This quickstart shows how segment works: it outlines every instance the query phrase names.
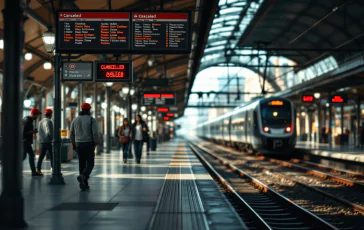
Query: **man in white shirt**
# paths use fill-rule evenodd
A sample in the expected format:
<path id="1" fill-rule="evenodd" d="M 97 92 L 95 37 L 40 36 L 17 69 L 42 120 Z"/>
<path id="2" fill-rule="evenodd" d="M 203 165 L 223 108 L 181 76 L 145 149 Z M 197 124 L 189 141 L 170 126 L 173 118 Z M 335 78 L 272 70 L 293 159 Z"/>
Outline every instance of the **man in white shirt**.
<path id="1" fill-rule="evenodd" d="M 80 174 L 77 178 L 80 184 L 81 191 L 89 190 L 90 188 L 88 182 L 89 178 L 94 166 L 95 150 L 96 146 L 100 143 L 100 141 L 97 130 L 96 119 L 92 117 L 90 111 L 91 105 L 87 103 L 83 103 L 81 106 L 82 111 L 80 112 L 79 116 L 74 119 L 71 124 L 71 139 L 74 151 L 75 149 L 78 154 L 79 162 L 79 170 Z"/>
<path id="2" fill-rule="evenodd" d="M 47 109 L 44 111 L 45 117 L 39 122 L 38 133 L 38 138 L 40 145 L 40 155 L 38 159 L 37 169 L 39 174 L 42 174 L 41 169 L 43 160 L 47 152 L 49 153 L 51 164 L 51 168 L 53 168 L 53 160 L 52 162 L 53 156 L 52 148 L 53 134 L 53 127 L 52 116 L 53 112 L 51 109 Z"/>

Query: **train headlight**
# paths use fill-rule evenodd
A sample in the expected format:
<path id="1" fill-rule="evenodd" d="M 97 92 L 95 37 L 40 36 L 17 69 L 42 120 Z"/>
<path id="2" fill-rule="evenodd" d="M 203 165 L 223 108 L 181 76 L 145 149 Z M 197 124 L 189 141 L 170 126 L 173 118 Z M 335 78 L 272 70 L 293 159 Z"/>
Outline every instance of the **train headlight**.
<path id="1" fill-rule="evenodd" d="M 292 129 L 289 125 L 287 128 L 286 126 L 285 132 L 289 133 L 290 131 L 291 133 Z"/>
<path id="2" fill-rule="evenodd" d="M 269 127 L 265 126 L 264 128 L 263 126 L 263 131 L 266 133 L 270 132 L 270 131 Z"/>

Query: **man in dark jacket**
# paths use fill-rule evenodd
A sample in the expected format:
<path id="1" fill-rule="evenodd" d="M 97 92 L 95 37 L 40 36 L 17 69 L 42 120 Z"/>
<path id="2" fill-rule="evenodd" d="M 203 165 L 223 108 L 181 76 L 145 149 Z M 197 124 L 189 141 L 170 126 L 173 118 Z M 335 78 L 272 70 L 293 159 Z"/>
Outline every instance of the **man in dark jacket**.
<path id="1" fill-rule="evenodd" d="M 32 172 L 32 176 L 42 176 L 42 174 L 36 171 L 34 159 L 35 159 L 35 155 L 32 147 L 33 139 L 33 135 L 34 135 L 39 131 L 36 129 L 34 129 L 33 122 L 38 118 L 41 113 L 38 109 L 34 108 L 30 110 L 31 115 L 24 118 L 23 121 L 23 148 L 24 152 L 23 159 L 24 161 L 28 152 L 29 158 L 29 164 Z"/>

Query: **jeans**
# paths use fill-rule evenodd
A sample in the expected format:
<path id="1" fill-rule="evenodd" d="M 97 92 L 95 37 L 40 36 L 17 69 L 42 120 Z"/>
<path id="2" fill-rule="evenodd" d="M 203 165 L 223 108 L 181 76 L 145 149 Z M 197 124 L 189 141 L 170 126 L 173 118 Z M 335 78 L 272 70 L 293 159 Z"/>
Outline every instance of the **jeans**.
<path id="1" fill-rule="evenodd" d="M 80 175 L 82 175 L 86 177 L 86 179 L 89 179 L 89 177 L 94 167 L 94 161 L 95 155 L 94 151 L 95 151 L 94 143 L 92 142 L 78 142 L 80 143 L 76 143 L 76 150 L 78 154 L 79 162 L 79 169 Z"/>
<path id="2" fill-rule="evenodd" d="M 138 141 L 140 140 L 134 140 L 134 151 L 136 158 L 137 161 L 141 159 L 142 152 L 143 142 L 142 140 Z"/>
<path id="3" fill-rule="evenodd" d="M 24 141 L 23 144 L 23 152 L 24 150 L 23 156 L 23 160 L 27 159 L 26 158 L 27 152 L 29 156 L 29 163 L 32 173 L 34 173 L 36 172 L 35 163 L 34 158 L 35 160 L 35 155 L 32 146 L 32 142 L 28 141 Z"/>
<path id="4" fill-rule="evenodd" d="M 51 166 L 53 169 L 53 156 L 52 147 L 52 143 L 41 143 L 40 146 L 40 155 L 38 159 L 37 168 L 40 172 L 42 165 L 42 163 L 44 158 L 47 153 L 47 151 L 50 156 Z"/>
<path id="5" fill-rule="evenodd" d="M 129 142 L 127 143 L 119 145 L 122 147 L 123 154 L 123 158 L 124 160 L 128 158 L 128 154 L 130 150 L 130 146 L 131 142 Z"/>

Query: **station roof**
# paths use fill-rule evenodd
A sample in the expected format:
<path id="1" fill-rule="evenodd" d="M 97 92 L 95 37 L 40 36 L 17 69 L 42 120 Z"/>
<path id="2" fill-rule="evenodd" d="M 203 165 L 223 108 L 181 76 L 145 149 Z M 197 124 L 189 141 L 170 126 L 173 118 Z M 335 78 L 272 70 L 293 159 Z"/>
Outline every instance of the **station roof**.
<path id="1" fill-rule="evenodd" d="M 191 54 L 169 55 L 132 55 L 130 60 L 133 60 L 134 70 L 134 78 L 139 82 L 143 79 L 148 78 L 162 78 L 167 77 L 169 80 L 169 87 L 161 90 L 175 91 L 177 96 L 177 105 L 179 109 L 178 114 L 182 115 L 187 102 L 186 98 L 190 91 L 194 77 L 198 70 L 199 61 L 202 57 L 204 46 L 204 41 L 208 34 L 209 26 L 197 29 L 201 25 L 207 25 L 211 24 L 217 4 L 217 0 L 202 0 L 198 1 L 192 0 L 164 0 L 164 10 L 192 10 L 192 15 L 193 33 L 192 50 Z M 39 87 L 47 90 L 51 90 L 53 85 L 53 67 L 47 70 L 43 68 L 44 62 L 53 62 L 53 54 L 47 53 L 43 44 L 42 35 L 47 29 L 48 25 L 54 25 L 51 1 L 40 0 L 29 1 L 29 4 L 24 7 L 27 18 L 24 24 L 25 38 L 24 54 L 30 51 L 34 57 L 30 60 L 25 60 L 24 67 L 25 90 L 32 84 L 38 86 L 32 88 L 29 94 L 36 94 L 40 92 Z M 110 1 L 112 10 L 158 10 L 160 6 L 161 1 L 129 0 L 115 0 L 111 1 L 107 0 L 92 1 L 86 0 L 62 0 L 62 9 L 76 10 L 81 9 L 108 10 Z M 89 61 L 102 59 L 106 56 L 98 55 L 85 55 L 75 60 Z M 93 85 L 86 82 L 86 95 L 92 95 Z M 0 18 L 0 35 L 2 38 L 4 31 L 3 17 L 1 13 Z M 118 92 L 122 88 L 122 84 L 114 84 L 112 88 L 114 92 Z M 67 82 L 67 85 L 70 89 L 68 95 L 78 84 Z M 3 69 L 3 52 L 0 52 L 0 69 Z M 60 0 L 53 0 L 56 10 L 59 9 Z M 129 55 L 121 55 L 120 60 L 127 60 Z M 4 9 L 4 1 L 0 1 L 0 10 Z M 98 82 L 97 87 L 101 90 L 105 86 Z M 153 66 L 148 65 L 148 60 L 153 60 Z M 114 99 L 119 98 L 118 93 L 114 93 Z M 113 55 L 109 55 L 106 58 L 113 60 Z M 139 83 L 136 83 L 135 88 L 142 87 Z M 149 90 L 144 87 L 143 90 Z"/>

